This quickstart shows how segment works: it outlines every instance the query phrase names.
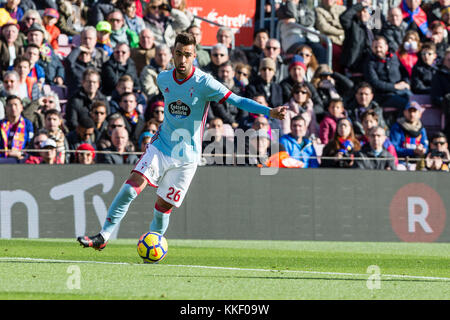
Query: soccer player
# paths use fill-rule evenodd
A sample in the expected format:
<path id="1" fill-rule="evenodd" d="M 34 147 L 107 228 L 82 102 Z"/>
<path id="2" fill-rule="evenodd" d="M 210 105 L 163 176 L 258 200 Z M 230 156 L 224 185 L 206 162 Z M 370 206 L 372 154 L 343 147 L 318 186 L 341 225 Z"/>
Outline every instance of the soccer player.
<path id="1" fill-rule="evenodd" d="M 210 75 L 193 66 L 196 55 L 196 40 L 190 33 L 179 33 L 176 38 L 174 48 L 174 60 L 175 68 L 160 73 L 157 78 L 157 83 L 164 96 L 165 106 L 165 117 L 157 132 L 147 146 L 146 150 L 115 197 L 108 211 L 106 220 L 99 234 L 92 236 L 84 236 L 76 238 L 83 247 L 91 247 L 97 250 L 101 250 L 105 247 L 110 236 L 116 226 L 126 214 L 130 204 L 142 191 L 148 185 L 157 188 L 157 199 L 154 209 L 154 215 L 150 225 L 150 231 L 164 234 L 168 226 L 171 212 L 174 206 L 179 207 L 182 203 L 196 170 L 201 154 L 203 132 L 208 112 L 208 107 L 210 100 L 222 103 L 226 101 L 251 113 L 261 114 L 283 120 L 286 114 L 286 107 L 281 106 L 271 109 L 252 100 L 241 97 L 233 93 Z"/>

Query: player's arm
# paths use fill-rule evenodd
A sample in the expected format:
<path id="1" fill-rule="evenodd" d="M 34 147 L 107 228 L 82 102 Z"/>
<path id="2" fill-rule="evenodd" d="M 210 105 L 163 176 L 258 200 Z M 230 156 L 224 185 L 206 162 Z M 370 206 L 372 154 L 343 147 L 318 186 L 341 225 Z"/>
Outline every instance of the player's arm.
<path id="1" fill-rule="evenodd" d="M 286 117 L 287 107 L 283 106 L 274 108 L 270 108 L 260 104 L 253 100 L 232 93 L 227 97 L 226 101 L 233 105 L 246 111 L 250 113 L 262 114 L 269 117 L 276 118 L 282 120 Z"/>

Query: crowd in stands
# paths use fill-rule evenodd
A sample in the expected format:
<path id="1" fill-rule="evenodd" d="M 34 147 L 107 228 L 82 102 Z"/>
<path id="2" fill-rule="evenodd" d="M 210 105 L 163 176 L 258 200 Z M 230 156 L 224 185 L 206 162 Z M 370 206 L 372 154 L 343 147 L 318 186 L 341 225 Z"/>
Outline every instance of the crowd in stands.
<path id="1" fill-rule="evenodd" d="M 450 136 L 450 0 L 404 0 L 382 1 L 383 7 L 369 0 L 319 0 L 316 8 L 305 0 L 279 0 L 272 9 L 268 0 L 265 11 L 276 11 L 277 34 L 271 37 L 269 30 L 255 28 L 253 46 L 249 48 L 234 46 L 234 31 L 226 26 L 218 28 L 216 44 L 210 47 L 202 46 L 202 22 L 186 9 L 188 0 L 2 0 L 0 6 L 0 163 L 53 164 L 135 164 L 164 119 L 164 100 L 156 82 L 159 72 L 173 68 L 172 51 L 176 34 L 185 31 L 191 33 L 197 40 L 195 67 L 211 74 L 233 92 L 272 108 L 284 105 L 288 110 L 286 118 L 281 121 L 246 112 L 224 101 L 210 103 L 203 145 L 204 165 L 272 166 L 298 168 L 330 167 L 393 170 L 448 170 L 450 155 L 447 142 Z M 440 128 L 429 128 L 423 122 L 423 117 L 431 109 L 438 110 L 443 120 Z M 331 64 L 327 60 L 327 46 L 317 33 L 327 36 L 332 44 Z"/>

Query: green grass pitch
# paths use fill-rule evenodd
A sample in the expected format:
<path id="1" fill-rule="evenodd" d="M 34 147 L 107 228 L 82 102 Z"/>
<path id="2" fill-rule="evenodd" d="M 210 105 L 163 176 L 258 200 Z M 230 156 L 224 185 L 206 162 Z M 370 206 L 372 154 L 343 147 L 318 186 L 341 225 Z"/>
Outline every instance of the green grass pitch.
<path id="1" fill-rule="evenodd" d="M 272 241 L 180 240 L 168 239 L 169 250 L 166 258 L 158 264 L 143 264 L 136 251 L 137 240 L 111 240 L 105 250 L 100 252 L 80 247 L 74 239 L 1 239 L 0 244 L 0 299 L 69 299 L 74 300 L 99 299 L 206 300 L 292 300 L 355 299 L 359 300 L 422 299 L 448 300 L 450 296 L 450 243 L 395 243 Z"/>

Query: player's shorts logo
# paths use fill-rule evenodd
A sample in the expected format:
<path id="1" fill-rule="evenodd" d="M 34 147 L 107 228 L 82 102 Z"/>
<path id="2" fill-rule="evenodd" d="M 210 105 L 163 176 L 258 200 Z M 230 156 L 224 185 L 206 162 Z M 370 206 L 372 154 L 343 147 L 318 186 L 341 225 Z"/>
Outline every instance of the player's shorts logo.
<path id="1" fill-rule="evenodd" d="M 177 100 L 176 102 L 171 102 L 168 106 L 169 113 L 176 118 L 180 119 L 184 119 L 190 115 L 191 111 L 190 107 L 182 102 L 181 100 Z"/>

